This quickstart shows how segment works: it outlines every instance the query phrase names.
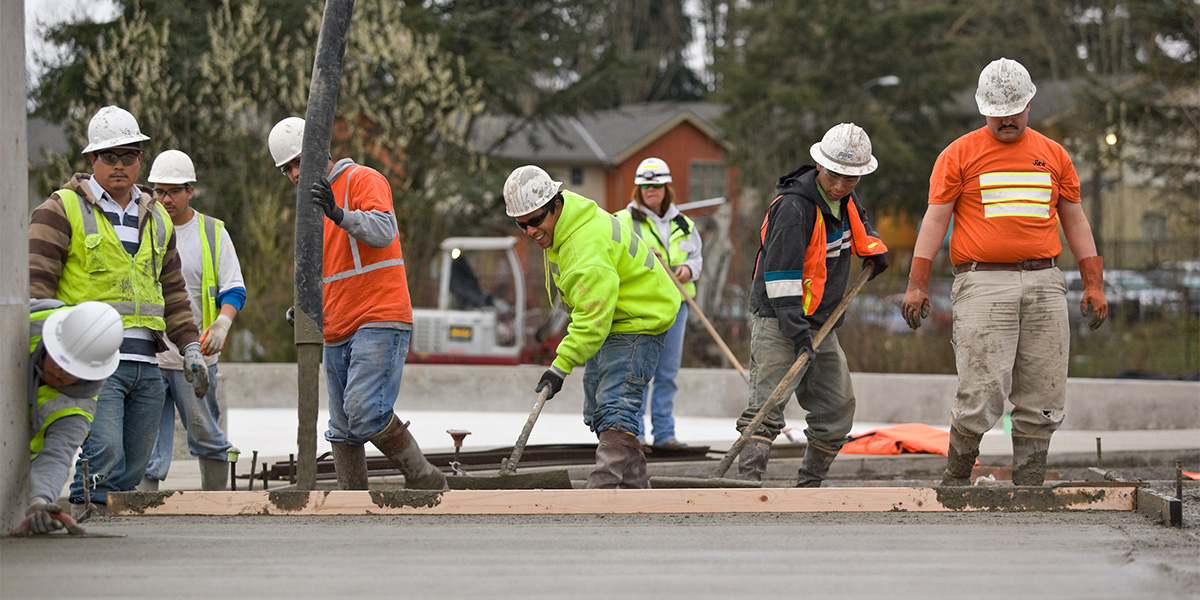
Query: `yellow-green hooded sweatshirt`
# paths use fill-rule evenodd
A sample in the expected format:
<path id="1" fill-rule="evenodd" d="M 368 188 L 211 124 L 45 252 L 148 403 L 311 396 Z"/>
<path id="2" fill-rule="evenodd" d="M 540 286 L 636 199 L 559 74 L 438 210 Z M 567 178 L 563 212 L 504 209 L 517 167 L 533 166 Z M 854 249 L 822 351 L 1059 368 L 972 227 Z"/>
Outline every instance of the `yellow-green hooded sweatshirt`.
<path id="1" fill-rule="evenodd" d="M 593 201 L 569 191 L 563 191 L 563 208 L 554 230 L 553 244 L 546 252 L 547 287 L 552 305 L 557 295 L 572 318 L 565 337 L 559 344 L 553 366 L 569 374 L 574 367 L 584 363 L 596 353 L 609 335 L 617 333 L 658 335 L 673 325 L 682 298 L 666 272 L 647 246 L 615 216 L 603 210 Z"/>

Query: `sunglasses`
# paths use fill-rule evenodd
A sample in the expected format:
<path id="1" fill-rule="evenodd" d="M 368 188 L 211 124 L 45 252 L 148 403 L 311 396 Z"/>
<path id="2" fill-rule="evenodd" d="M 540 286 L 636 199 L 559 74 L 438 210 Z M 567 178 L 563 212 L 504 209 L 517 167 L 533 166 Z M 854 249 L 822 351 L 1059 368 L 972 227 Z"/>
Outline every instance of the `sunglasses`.
<path id="1" fill-rule="evenodd" d="M 549 215 L 555 203 L 552 202 L 544 208 L 542 210 L 539 214 L 525 221 L 518 220 L 514 219 L 515 224 L 519 229 L 524 230 L 531 227 L 535 228 L 541 225 Z"/>
<path id="2" fill-rule="evenodd" d="M 119 162 L 124 166 L 133 166 L 140 158 L 142 153 L 139 151 L 120 154 L 111 151 L 97 152 L 97 158 L 105 164 L 111 166 L 115 165 Z"/>
<path id="3" fill-rule="evenodd" d="M 641 189 L 658 189 L 662 188 L 665 184 L 640 184 Z"/>
<path id="4" fill-rule="evenodd" d="M 186 185 L 182 186 L 178 186 L 167 189 L 155 188 L 152 191 L 155 197 L 158 198 L 169 197 L 174 198 L 175 195 L 183 192 L 190 186 Z"/>

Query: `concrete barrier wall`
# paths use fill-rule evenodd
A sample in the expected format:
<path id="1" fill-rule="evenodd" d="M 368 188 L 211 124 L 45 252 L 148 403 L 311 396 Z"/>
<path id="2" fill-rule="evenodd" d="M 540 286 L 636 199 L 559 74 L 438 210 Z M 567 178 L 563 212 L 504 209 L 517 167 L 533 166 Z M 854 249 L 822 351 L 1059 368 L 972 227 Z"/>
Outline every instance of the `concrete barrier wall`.
<path id="1" fill-rule="evenodd" d="M 1062 428 L 1080 430 L 1139 430 L 1200 428 L 1200 383 L 1190 382 L 1094 379 L 1068 379 L 1067 417 Z M 412 410 L 530 411 L 536 398 L 532 391 L 545 367 L 534 366 L 500 367 L 406 364 L 397 411 Z M 954 375 L 927 375 L 854 373 L 852 379 L 857 398 L 857 421 L 888 423 L 919 422 L 947 426 L 958 380 Z M 229 408 L 295 408 L 297 393 L 295 364 L 221 363 L 220 372 L 227 380 L 224 390 Z M 681 369 L 674 411 L 678 415 L 736 418 L 747 405 L 746 385 L 735 370 Z M 582 367 L 567 377 L 563 391 L 543 408 L 548 413 L 580 413 L 582 409 Z M 804 414 L 792 399 L 786 411 L 789 420 L 798 423 Z M 323 407 L 327 399 L 322 374 L 320 395 Z"/>

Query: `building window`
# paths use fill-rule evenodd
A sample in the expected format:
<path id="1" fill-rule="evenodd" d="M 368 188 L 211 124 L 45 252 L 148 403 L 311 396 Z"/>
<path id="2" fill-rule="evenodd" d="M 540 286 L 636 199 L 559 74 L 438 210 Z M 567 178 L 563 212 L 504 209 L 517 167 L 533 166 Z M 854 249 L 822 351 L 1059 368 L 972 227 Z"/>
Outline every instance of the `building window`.
<path id="1" fill-rule="evenodd" d="M 688 202 L 695 202 L 724 196 L 726 191 L 726 181 L 727 169 L 723 164 L 716 162 L 701 162 L 695 161 L 690 164 L 689 182 L 690 186 Z"/>
<path id="2" fill-rule="evenodd" d="M 578 167 L 574 167 L 570 169 L 570 181 L 572 186 L 578 186 L 584 184 L 584 170 Z"/>

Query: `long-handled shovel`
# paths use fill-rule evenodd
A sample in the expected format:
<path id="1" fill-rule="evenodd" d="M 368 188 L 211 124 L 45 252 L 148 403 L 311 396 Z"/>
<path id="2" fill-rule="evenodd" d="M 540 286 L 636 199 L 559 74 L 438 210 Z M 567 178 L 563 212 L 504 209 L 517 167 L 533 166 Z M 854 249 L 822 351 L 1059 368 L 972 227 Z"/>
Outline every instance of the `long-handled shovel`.
<path id="1" fill-rule="evenodd" d="M 687 292 L 682 283 L 675 277 L 659 252 L 655 249 L 653 252 L 660 263 L 664 268 L 691 309 L 697 316 L 727 358 L 736 368 L 744 380 L 749 381 L 749 376 L 747 372 L 704 314 L 700 308 Z"/>
<path id="2" fill-rule="evenodd" d="M 809 352 L 804 351 L 797 359 L 782 379 L 766 402 L 760 407 L 754 418 L 743 430 L 740 436 L 728 450 L 711 475 L 706 478 L 668 477 L 650 477 L 650 487 L 665 488 L 714 487 L 762 487 L 760 482 L 724 478 L 725 474 L 749 439 L 775 407 L 783 401 L 786 391 L 794 380 L 802 375 L 806 369 L 810 360 Z M 834 325 L 846 311 L 850 303 L 859 292 L 870 277 L 871 269 L 864 269 L 813 339 L 813 348 L 819 347 Z"/>
<path id="3" fill-rule="evenodd" d="M 548 385 L 539 395 L 509 458 L 502 460 L 500 469 L 497 476 L 490 477 L 476 476 L 447 476 L 450 489 L 568 489 L 572 487 L 568 471 L 564 469 L 545 471 L 517 473 L 516 468 L 535 424 L 550 393 Z"/>

